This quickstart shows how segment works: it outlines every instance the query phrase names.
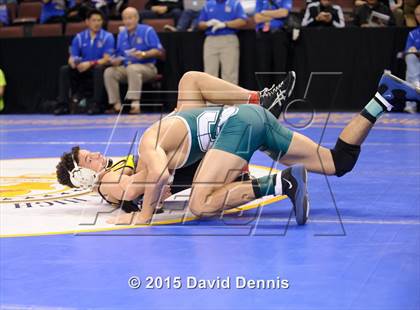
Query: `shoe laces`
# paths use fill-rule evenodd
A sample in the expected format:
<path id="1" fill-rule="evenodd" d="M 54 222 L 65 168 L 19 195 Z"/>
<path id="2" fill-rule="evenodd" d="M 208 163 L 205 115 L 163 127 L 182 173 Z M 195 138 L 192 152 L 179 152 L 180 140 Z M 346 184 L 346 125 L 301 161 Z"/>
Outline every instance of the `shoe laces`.
<path id="1" fill-rule="evenodd" d="M 269 88 L 265 87 L 264 89 L 260 91 L 260 97 L 266 97 L 271 95 L 271 93 L 272 89 L 276 86 L 274 84 Z"/>
<path id="2" fill-rule="evenodd" d="M 276 95 L 275 103 L 280 101 L 280 102 L 286 99 L 286 89 L 282 89 L 282 87 L 284 83 L 284 81 L 281 82 L 281 83 L 276 86 L 274 83 L 270 88 L 264 88 L 261 92 L 260 97 L 270 97 L 274 95 Z"/>

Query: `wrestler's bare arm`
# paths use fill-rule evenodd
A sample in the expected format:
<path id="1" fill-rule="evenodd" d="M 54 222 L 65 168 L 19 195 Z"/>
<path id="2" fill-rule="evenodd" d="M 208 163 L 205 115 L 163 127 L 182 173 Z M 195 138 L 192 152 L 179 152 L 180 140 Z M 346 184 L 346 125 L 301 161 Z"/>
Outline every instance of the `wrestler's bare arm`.
<path id="1" fill-rule="evenodd" d="M 164 150 L 159 146 L 155 146 L 153 142 L 147 143 L 144 138 L 140 149 L 143 162 L 147 165 L 147 172 L 142 209 L 136 219 L 136 224 L 141 224 L 148 223 L 152 218 L 155 208 L 159 205 L 164 187 L 167 185 L 170 175 L 167 167 L 168 165 L 168 159 Z"/>
<path id="2" fill-rule="evenodd" d="M 133 174 L 132 169 L 126 169 L 132 171 L 125 174 L 121 174 L 120 172 L 109 172 L 104 175 L 101 181 L 100 190 L 102 194 L 110 201 L 132 200 L 143 194 L 144 190 L 144 182 L 147 172 L 148 171 L 140 171 L 139 173 Z"/>

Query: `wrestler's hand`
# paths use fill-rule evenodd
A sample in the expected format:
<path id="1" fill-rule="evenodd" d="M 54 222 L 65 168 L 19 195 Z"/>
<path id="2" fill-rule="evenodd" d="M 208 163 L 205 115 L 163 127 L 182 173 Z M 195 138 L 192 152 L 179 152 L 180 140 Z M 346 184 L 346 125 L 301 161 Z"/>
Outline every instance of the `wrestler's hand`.
<path id="1" fill-rule="evenodd" d="M 109 224 L 122 225 L 129 225 L 133 224 L 135 216 L 135 213 L 125 213 L 121 212 L 121 213 L 114 217 L 105 221 Z"/>
<path id="2" fill-rule="evenodd" d="M 161 203 L 172 195 L 170 186 L 168 185 L 166 185 L 163 189 L 162 194 Z"/>
<path id="3" fill-rule="evenodd" d="M 149 224 L 151 220 L 151 218 L 143 213 L 141 212 L 137 212 L 134 219 L 134 225 L 142 225 Z"/>

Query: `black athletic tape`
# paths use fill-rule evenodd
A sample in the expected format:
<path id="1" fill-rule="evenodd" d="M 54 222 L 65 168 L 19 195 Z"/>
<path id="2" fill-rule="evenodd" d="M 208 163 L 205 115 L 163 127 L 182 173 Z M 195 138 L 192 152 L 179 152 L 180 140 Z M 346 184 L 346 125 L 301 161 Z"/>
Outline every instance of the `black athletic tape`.
<path id="1" fill-rule="evenodd" d="M 336 176 L 340 177 L 349 172 L 353 169 L 358 159 L 361 149 L 360 145 L 355 145 L 349 144 L 338 138 L 334 149 L 330 150 L 332 155 L 335 168 L 336 172 Z"/>
<path id="2" fill-rule="evenodd" d="M 365 109 L 363 109 L 360 113 L 360 115 L 364 117 L 373 124 L 375 123 L 377 119 L 373 116 Z"/>

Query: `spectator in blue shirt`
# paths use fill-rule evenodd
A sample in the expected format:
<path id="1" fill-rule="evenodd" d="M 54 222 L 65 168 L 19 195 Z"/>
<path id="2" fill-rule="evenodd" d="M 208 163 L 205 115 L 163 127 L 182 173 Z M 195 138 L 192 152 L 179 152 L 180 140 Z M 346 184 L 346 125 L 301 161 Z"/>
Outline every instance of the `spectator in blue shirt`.
<path id="1" fill-rule="evenodd" d="M 420 5 L 417 5 L 415 11 L 415 15 L 417 23 L 417 28 L 416 28 L 410 32 L 407 38 L 405 49 L 406 54 L 405 59 L 407 67 L 406 76 L 406 80 L 410 83 L 420 88 L 420 25 Z M 411 113 L 417 112 L 417 102 L 406 102 L 405 111 Z"/>
<path id="2" fill-rule="evenodd" d="M 4 4 L 0 4 L 0 26 L 4 25 L 8 25 L 9 23 L 8 9 L 6 5 Z"/>
<path id="3" fill-rule="evenodd" d="M 91 10 L 93 9 L 92 4 L 89 0 L 75 0 L 69 7 L 66 11 L 65 15 L 66 17 L 66 22 L 80 22 L 86 19 L 87 13 Z"/>
<path id="4" fill-rule="evenodd" d="M 85 97 L 92 90 L 92 78 L 93 80 L 93 99 L 88 108 L 88 114 L 97 114 L 104 110 L 104 88 L 103 75 L 106 65 L 108 65 L 114 50 L 114 38 L 112 34 L 102 29 L 104 19 L 101 11 L 95 9 L 90 11 L 87 15 L 86 21 L 87 29 L 79 33 L 73 38 L 71 47 L 70 56 L 68 60 L 68 65 L 62 67 L 60 72 L 58 106 L 54 113 L 57 114 L 64 114 L 69 113 L 69 94 L 71 89 L 73 101 L 78 103 L 80 99 Z"/>
<path id="5" fill-rule="evenodd" d="M 66 10 L 66 4 L 65 0 L 43 0 L 43 4 L 40 18 L 40 22 L 41 24 L 46 23 L 64 22 L 65 8 Z"/>
<path id="6" fill-rule="evenodd" d="M 256 52 L 257 60 L 256 67 L 260 74 L 256 76 L 258 84 L 260 88 L 264 85 L 270 85 L 273 83 L 279 83 L 282 79 L 282 75 L 286 70 L 286 64 L 289 41 L 287 33 L 283 31 L 287 18 L 292 7 L 292 0 L 257 0 L 254 18 L 256 23 L 257 41 L 257 47 Z"/>
<path id="7" fill-rule="evenodd" d="M 243 28 L 247 22 L 247 17 L 239 0 L 208 0 L 202 9 L 199 18 L 199 30 L 205 30 L 206 37 L 204 44 L 204 71 L 218 78 L 221 65 L 221 78 L 234 84 L 238 84 L 239 66 L 239 41 L 236 34 L 238 29 Z"/>
<path id="8" fill-rule="evenodd" d="M 177 22 L 176 27 L 168 24 L 164 25 L 164 30 L 174 32 L 179 31 L 193 31 L 197 30 L 198 24 L 198 18 L 200 14 L 201 10 L 204 5 L 206 1 L 204 0 L 183 0 L 184 9 L 181 14 Z"/>
<path id="9" fill-rule="evenodd" d="M 107 68 L 104 75 L 105 85 L 107 91 L 109 104 L 113 105 L 113 112 L 119 112 L 121 109 L 121 102 L 119 84 L 121 82 L 128 82 L 128 90 L 126 99 L 131 102 L 131 108 L 130 113 L 137 114 L 140 112 L 140 96 L 143 83 L 155 78 L 157 74 L 156 61 L 164 56 L 164 51 L 156 32 L 153 28 L 147 25 L 139 24 L 139 15 L 136 9 L 132 7 L 128 7 L 122 13 L 124 28 L 118 35 L 116 52 L 111 61 L 112 67 Z"/>

